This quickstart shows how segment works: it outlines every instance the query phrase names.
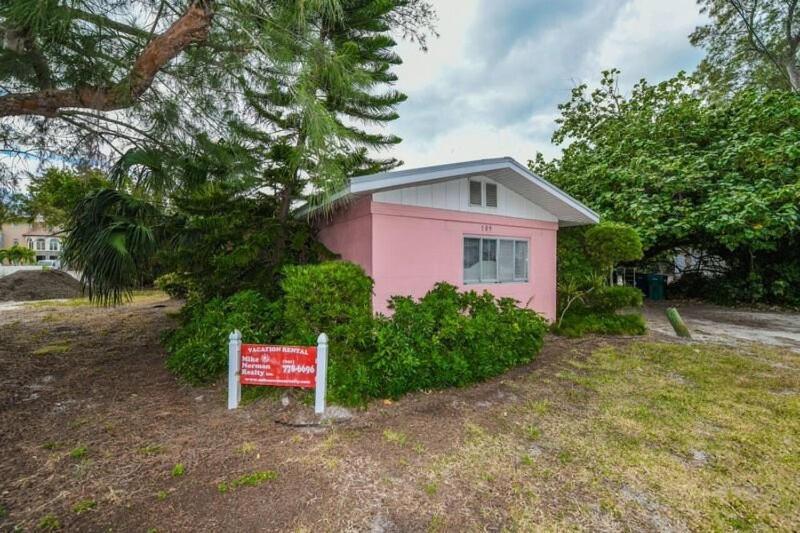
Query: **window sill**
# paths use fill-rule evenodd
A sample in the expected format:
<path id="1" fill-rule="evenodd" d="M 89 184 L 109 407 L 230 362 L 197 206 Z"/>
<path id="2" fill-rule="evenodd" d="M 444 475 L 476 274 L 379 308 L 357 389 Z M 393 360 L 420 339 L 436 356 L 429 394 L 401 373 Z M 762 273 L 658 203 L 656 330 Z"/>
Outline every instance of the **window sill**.
<path id="1" fill-rule="evenodd" d="M 524 284 L 529 283 L 529 280 L 515 280 L 511 281 L 464 281 L 463 284 L 466 285 L 505 285 Z"/>

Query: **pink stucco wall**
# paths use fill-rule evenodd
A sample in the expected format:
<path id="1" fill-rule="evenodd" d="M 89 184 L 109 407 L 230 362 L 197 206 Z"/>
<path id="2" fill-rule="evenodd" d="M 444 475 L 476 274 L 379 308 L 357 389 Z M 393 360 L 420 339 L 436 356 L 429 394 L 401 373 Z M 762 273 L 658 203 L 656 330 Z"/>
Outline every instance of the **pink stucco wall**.
<path id="1" fill-rule="evenodd" d="M 520 305 L 532 308 L 551 320 L 556 316 L 556 245 L 557 223 L 441 209 L 375 202 L 363 197 L 349 209 L 325 224 L 320 233 L 320 240 L 334 252 L 341 254 L 342 258 L 362 265 L 375 281 L 373 308 L 375 312 L 387 313 L 386 300 L 393 295 L 423 296 L 436 281 L 446 281 L 462 288 L 479 291 L 488 290 L 499 297 L 512 297 L 519 301 Z M 526 283 L 463 284 L 463 237 L 480 235 L 517 238 L 529 241 L 529 278 Z"/>
<path id="2" fill-rule="evenodd" d="M 371 198 L 365 197 L 340 210 L 331 218 L 321 220 L 318 238 L 330 250 L 341 255 L 342 259 L 356 263 L 362 266 L 368 275 L 372 276 L 372 219 L 370 210 Z"/>

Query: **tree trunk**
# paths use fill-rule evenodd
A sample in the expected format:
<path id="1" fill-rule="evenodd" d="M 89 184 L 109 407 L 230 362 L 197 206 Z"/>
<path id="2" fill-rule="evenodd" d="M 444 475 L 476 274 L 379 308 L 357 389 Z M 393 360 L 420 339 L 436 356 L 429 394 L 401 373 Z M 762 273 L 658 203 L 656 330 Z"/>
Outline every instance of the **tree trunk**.
<path id="1" fill-rule="evenodd" d="M 792 91 L 796 92 L 800 91 L 800 68 L 797 64 L 793 59 L 787 62 L 786 68 Z"/>
<path id="2" fill-rule="evenodd" d="M 6 94 L 0 97 L 0 117 L 9 116 L 34 115 L 54 118 L 62 108 L 80 108 L 107 111 L 121 109 L 132 106 L 151 85 L 158 72 L 188 46 L 207 40 L 213 16 L 213 0 L 194 0 L 187 8 L 183 15 L 164 32 L 150 40 L 136 59 L 127 77 L 118 83 L 103 86 L 85 85 L 62 89 L 45 89 L 35 92 Z"/>

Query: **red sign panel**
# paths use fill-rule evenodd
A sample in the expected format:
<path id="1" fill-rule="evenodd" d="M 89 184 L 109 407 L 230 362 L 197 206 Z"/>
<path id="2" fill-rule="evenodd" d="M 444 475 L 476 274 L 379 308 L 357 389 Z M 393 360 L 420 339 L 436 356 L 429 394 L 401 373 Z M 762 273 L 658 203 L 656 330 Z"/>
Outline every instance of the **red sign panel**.
<path id="1" fill-rule="evenodd" d="M 314 388 L 316 377 L 316 347 L 296 346 L 283 346 L 252 344 L 242 344 L 240 382 L 244 385 L 261 385 L 291 387 Z"/>

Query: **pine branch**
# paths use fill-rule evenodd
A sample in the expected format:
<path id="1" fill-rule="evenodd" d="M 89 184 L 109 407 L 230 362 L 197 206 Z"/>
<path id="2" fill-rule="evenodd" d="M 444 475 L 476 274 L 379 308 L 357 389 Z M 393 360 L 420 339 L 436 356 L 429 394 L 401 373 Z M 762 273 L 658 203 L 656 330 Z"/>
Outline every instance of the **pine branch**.
<path id="1" fill-rule="evenodd" d="M 81 108 L 105 111 L 127 108 L 134 104 L 152 84 L 157 73 L 169 62 L 190 45 L 205 41 L 209 32 L 213 15 L 213 0 L 194 0 L 182 16 L 163 33 L 150 40 L 139 55 L 128 75 L 123 81 L 107 86 L 86 85 L 65 89 L 49 89 L 27 93 L 13 93 L 0 96 L 0 116 L 11 116 L 34 115 L 54 118 L 61 108 Z"/>

